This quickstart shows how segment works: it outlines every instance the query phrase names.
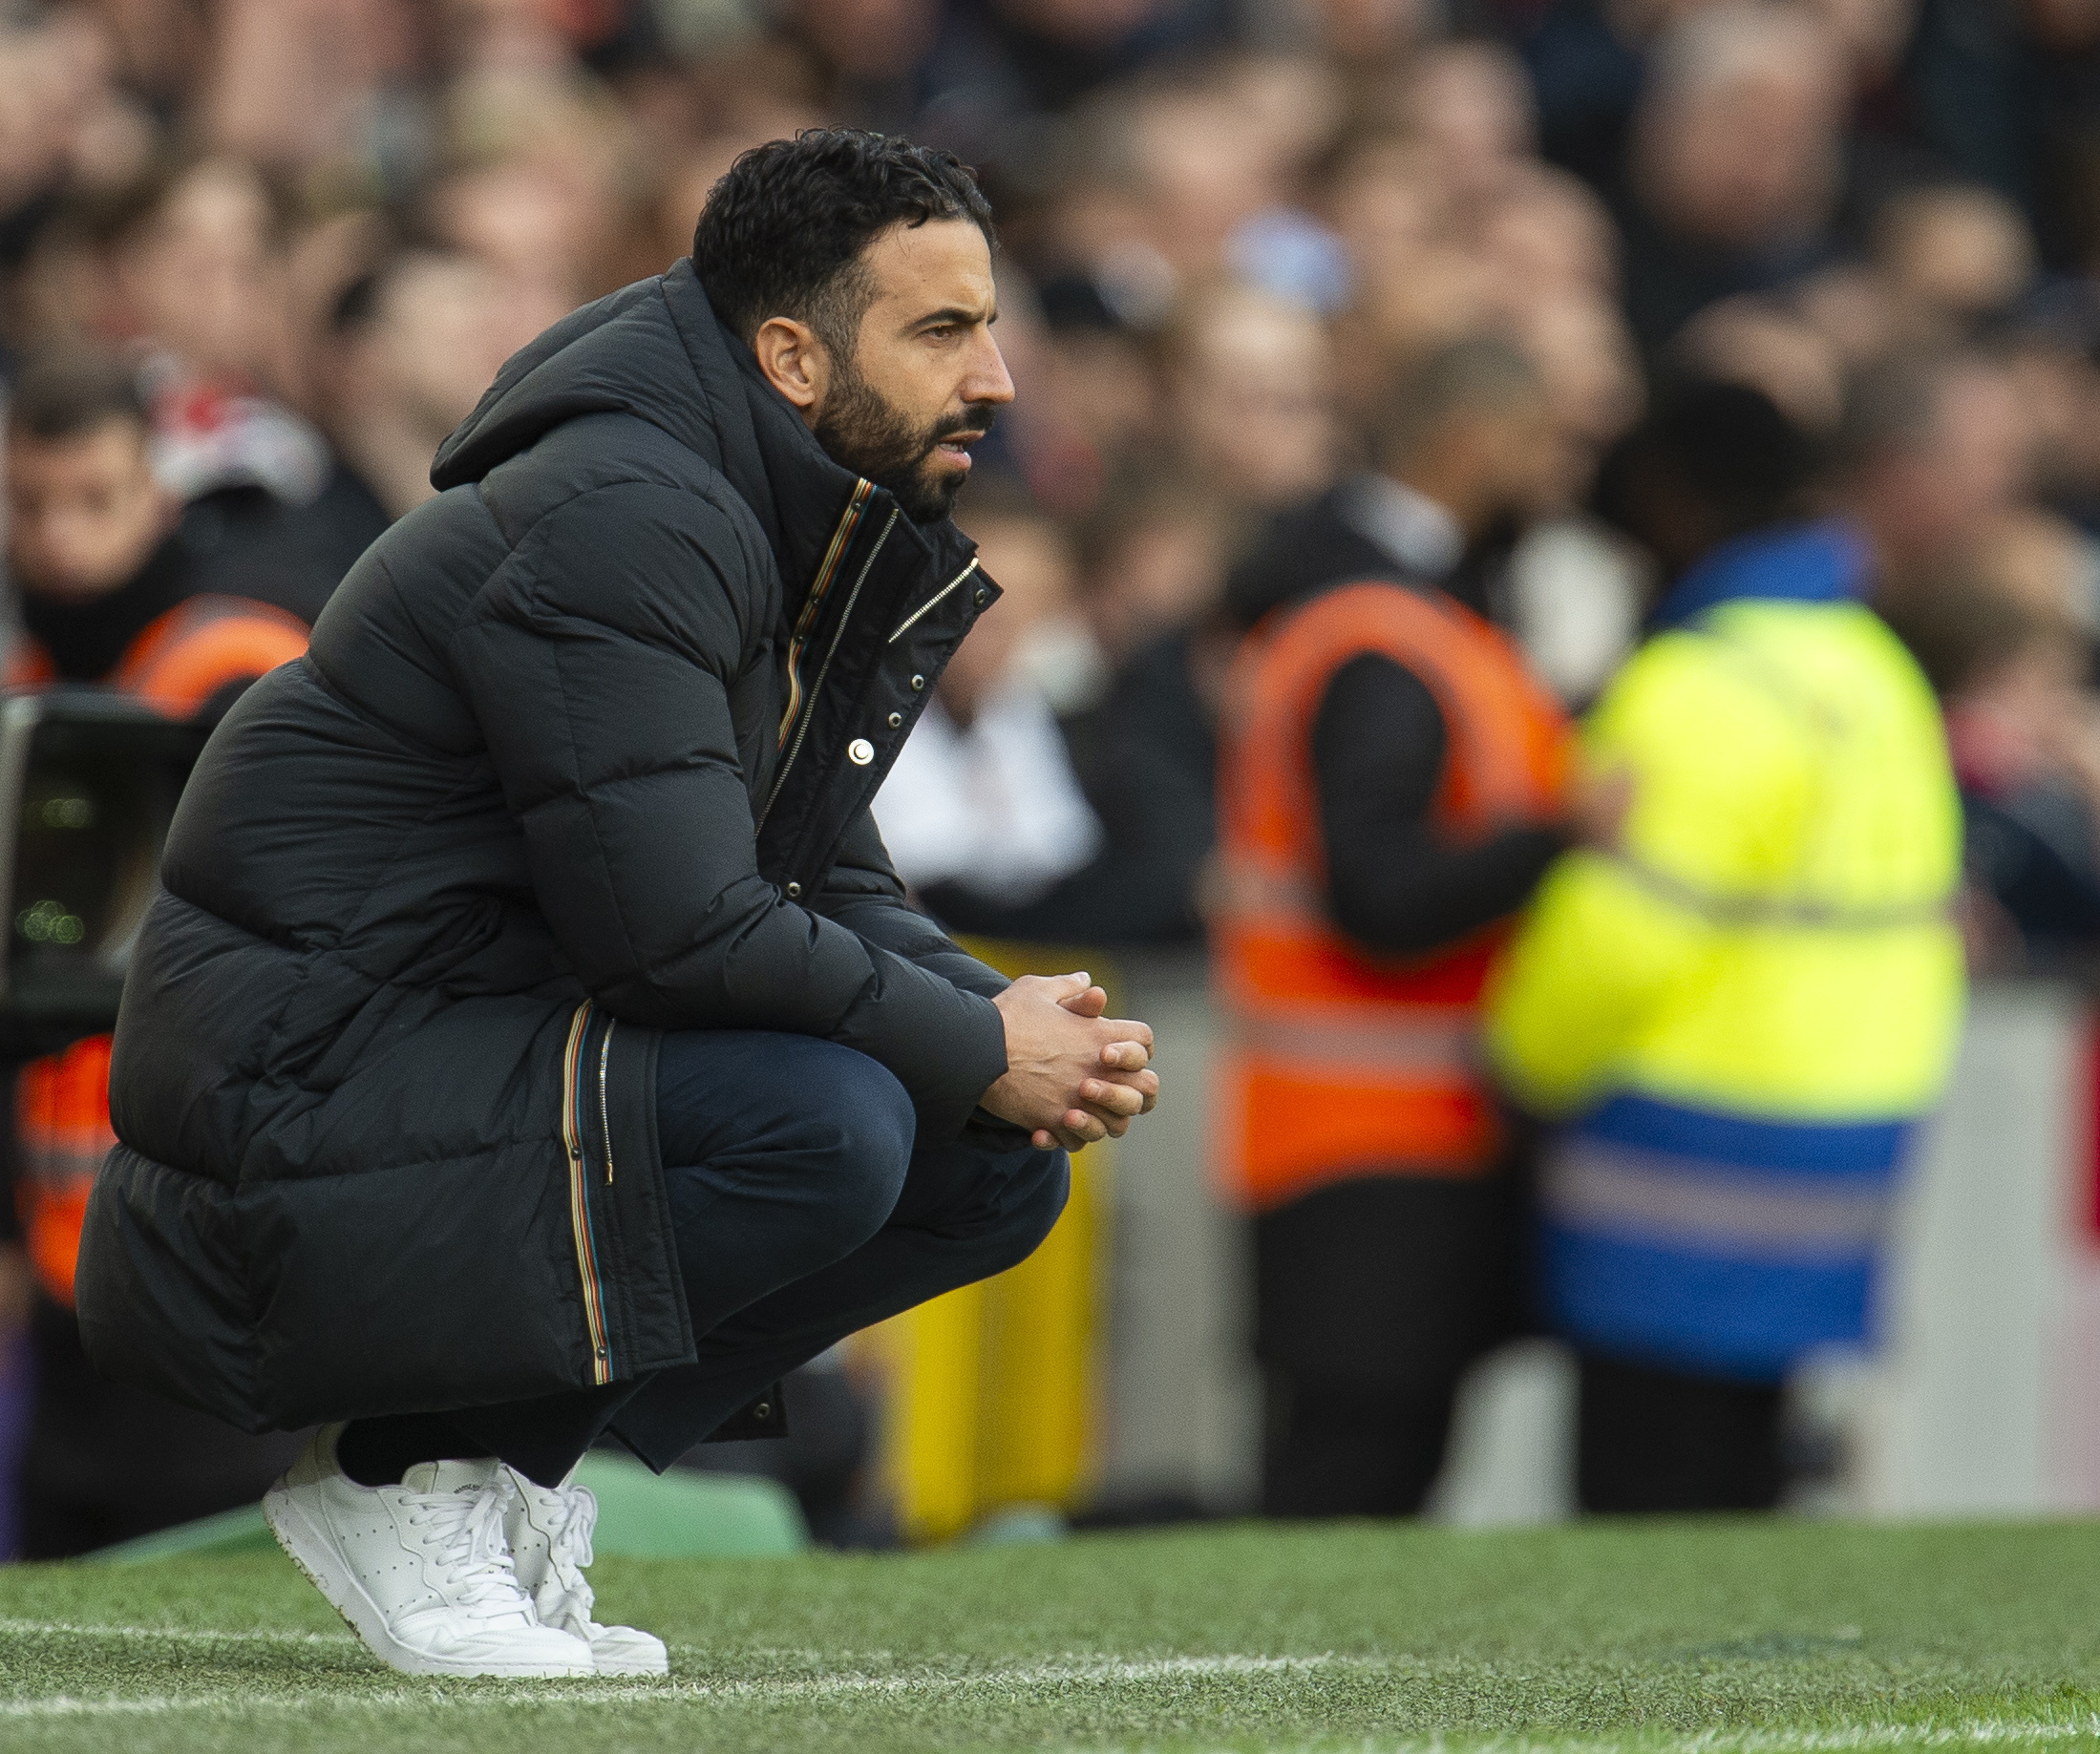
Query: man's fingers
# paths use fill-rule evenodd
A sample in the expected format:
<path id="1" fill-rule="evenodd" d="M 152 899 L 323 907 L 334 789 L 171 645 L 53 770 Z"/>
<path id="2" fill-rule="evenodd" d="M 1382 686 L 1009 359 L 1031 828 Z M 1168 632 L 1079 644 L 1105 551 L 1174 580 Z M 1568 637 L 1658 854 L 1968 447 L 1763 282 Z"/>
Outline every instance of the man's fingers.
<path id="1" fill-rule="evenodd" d="M 1100 1065 L 1109 1069 L 1132 1072 L 1140 1071 L 1149 1065 L 1150 1055 L 1149 1044 L 1132 1039 L 1114 1041 L 1104 1045 L 1100 1051 Z"/>
<path id="2" fill-rule="evenodd" d="M 1104 1020 L 1103 1030 L 1112 1032 L 1114 1045 L 1138 1046 L 1149 1055 L 1154 1044 L 1154 1035 L 1149 1025 L 1135 1020 Z"/>
<path id="3" fill-rule="evenodd" d="M 1083 1109 L 1075 1108 L 1067 1110 L 1062 1119 L 1062 1131 L 1081 1144 L 1095 1143 L 1108 1136 L 1109 1123 L 1105 1118 Z"/>
<path id="4" fill-rule="evenodd" d="M 1107 1071 L 1102 1074 L 1102 1081 L 1127 1087 L 1156 1097 L 1160 1087 L 1159 1074 L 1148 1068 L 1142 1068 L 1133 1071 Z"/>
<path id="5" fill-rule="evenodd" d="M 1134 1116 L 1143 1111 L 1145 1092 L 1130 1085 L 1101 1080 L 1088 1080 L 1079 1087 L 1079 1094 L 1083 1102 L 1094 1111 L 1118 1116 Z"/>
<path id="6" fill-rule="evenodd" d="M 1074 1014 L 1091 1020 L 1100 1017 L 1106 1009 L 1108 998 L 1104 989 L 1096 985 L 1088 985 L 1060 999 L 1058 1003 L 1062 1007 Z"/>
<path id="7" fill-rule="evenodd" d="M 1120 1115 L 1089 1103 L 1072 1111 L 1077 1115 L 1086 1115 L 1086 1144 L 1098 1145 L 1103 1138 L 1119 1138 L 1130 1131 L 1130 1115 Z"/>

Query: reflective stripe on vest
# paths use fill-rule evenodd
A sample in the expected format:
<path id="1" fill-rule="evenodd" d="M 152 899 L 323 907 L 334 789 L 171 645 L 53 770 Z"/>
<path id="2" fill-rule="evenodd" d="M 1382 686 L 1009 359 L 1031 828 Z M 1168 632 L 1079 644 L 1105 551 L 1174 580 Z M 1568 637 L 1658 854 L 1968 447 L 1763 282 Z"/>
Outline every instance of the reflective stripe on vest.
<path id="1" fill-rule="evenodd" d="M 207 595 L 188 599 L 151 622 L 133 642 L 100 686 L 131 696 L 176 719 L 189 719 L 230 685 L 254 679 L 306 653 L 309 631 L 297 618 L 267 604 L 234 597 Z M 9 654 L 3 686 L 10 692 L 32 692 L 62 682 L 49 656 L 34 640 L 18 638 Z"/>
<path id="2" fill-rule="evenodd" d="M 1631 1152 L 1575 1137 L 1549 1152 L 1541 1177 L 1540 1203 L 1547 1221 L 1572 1229 L 1596 1231 L 1658 1246 L 1782 1260 L 1859 1257 L 1877 1246 L 1885 1227 L 1890 1198 L 1887 1185 L 1828 1186 L 1795 1177 L 1762 1175 L 1736 1168 Z"/>
<path id="3" fill-rule="evenodd" d="M 1347 663 L 1367 653 L 1393 659 L 1428 686 L 1445 721 L 1448 752 L 1433 813 L 1438 828 L 1456 838 L 1481 837 L 1512 823 L 1542 821 L 1557 812 L 1569 758 L 1567 721 L 1503 634 L 1458 605 L 1389 583 L 1342 585 L 1263 623 L 1235 661 L 1222 729 L 1220 867 L 1212 922 L 1215 963 L 1227 1018 L 1221 1163 L 1232 1194 L 1259 1211 L 1329 1182 L 1363 1173 L 1470 1174 L 1491 1162 L 1497 1142 L 1493 1110 L 1476 1072 L 1477 999 L 1500 932 L 1493 929 L 1425 959 L 1376 958 L 1347 940 L 1326 918 L 1325 845 L 1310 749 L 1312 726 L 1332 676 Z"/>
<path id="4" fill-rule="evenodd" d="M 109 687 L 135 697 L 174 718 L 190 719 L 225 687 L 258 677 L 306 653 L 308 629 L 294 617 L 271 606 L 234 597 L 202 596 L 187 600 L 156 620 L 138 636 L 106 682 Z"/>
<path id="5" fill-rule="evenodd" d="M 82 1039 L 60 1052 L 26 1063 L 18 1070 L 15 1088 L 15 1122 L 19 1167 L 17 1201 L 31 1265 L 43 1291 L 70 1307 L 84 1215 L 96 1173 L 116 1140 L 107 1107 L 111 1036 L 104 1034 Z"/>

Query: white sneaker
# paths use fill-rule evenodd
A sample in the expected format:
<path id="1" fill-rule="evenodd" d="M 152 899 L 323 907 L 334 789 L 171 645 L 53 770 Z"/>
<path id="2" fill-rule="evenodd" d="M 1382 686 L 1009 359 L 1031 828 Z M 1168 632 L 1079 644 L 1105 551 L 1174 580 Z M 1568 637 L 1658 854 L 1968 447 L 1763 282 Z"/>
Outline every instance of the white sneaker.
<path id="1" fill-rule="evenodd" d="M 515 1571 L 502 1532 L 510 1473 L 498 1461 L 442 1461 L 416 1465 L 398 1487 L 365 1488 L 343 1474 L 334 1451 L 341 1426 L 322 1427 L 293 1466 L 265 1495 L 264 1511 L 278 1542 L 376 1656 L 395 1669 L 411 1674 L 549 1678 L 593 1675 L 597 1670 L 588 1644 L 562 1630 L 541 1624 Z"/>
<path id="2" fill-rule="evenodd" d="M 514 1469 L 507 1469 L 512 1490 L 504 1524 L 520 1584 L 532 1596 L 541 1624 L 561 1629 L 588 1642 L 600 1675 L 664 1675 L 668 1672 L 668 1650 L 662 1639 L 637 1628 L 601 1625 L 592 1618 L 594 1593 L 583 1571 L 593 1561 L 592 1537 L 598 1513 L 596 1496 L 588 1488 L 566 1481 L 559 1488 L 544 1488 Z"/>

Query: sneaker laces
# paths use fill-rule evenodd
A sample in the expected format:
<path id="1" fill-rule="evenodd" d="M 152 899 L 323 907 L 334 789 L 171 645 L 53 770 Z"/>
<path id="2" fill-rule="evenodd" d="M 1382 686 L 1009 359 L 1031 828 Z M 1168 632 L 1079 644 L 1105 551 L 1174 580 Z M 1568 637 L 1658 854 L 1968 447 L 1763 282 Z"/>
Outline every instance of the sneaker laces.
<path id="1" fill-rule="evenodd" d="M 531 1604 L 517 1577 L 503 1531 L 504 1490 L 498 1486 L 473 1486 L 434 1493 L 403 1491 L 409 1527 L 430 1531 L 429 1561 L 451 1604 L 460 1607 L 509 1609 L 529 1619 Z"/>
<path id="2" fill-rule="evenodd" d="M 541 1502 L 547 1507 L 549 1560 L 564 1604 L 573 1609 L 579 1623 L 590 1623 L 595 1600 L 593 1590 L 583 1573 L 594 1560 L 592 1537 L 599 1510 L 595 1494 L 589 1488 L 573 1484 L 544 1490 Z"/>

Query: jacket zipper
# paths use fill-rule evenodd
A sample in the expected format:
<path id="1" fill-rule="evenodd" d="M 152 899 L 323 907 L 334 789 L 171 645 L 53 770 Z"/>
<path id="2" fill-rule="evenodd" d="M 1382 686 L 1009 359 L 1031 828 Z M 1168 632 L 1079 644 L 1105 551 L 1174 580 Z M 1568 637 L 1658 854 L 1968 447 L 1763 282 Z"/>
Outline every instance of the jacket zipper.
<path id="1" fill-rule="evenodd" d="M 889 637 L 888 643 L 893 644 L 940 603 L 978 569 L 981 561 L 973 558 L 968 565 L 930 599 L 906 618 Z"/>
<path id="2" fill-rule="evenodd" d="M 801 715 L 758 820 L 757 829 L 762 831 L 805 741 L 821 689 L 840 645 L 864 583 L 900 517 L 900 510 L 893 507 L 889 518 L 876 540 L 856 578 L 817 676 L 802 706 Z"/>
<path id="3" fill-rule="evenodd" d="M 588 1168 L 583 1143 L 579 1110 L 583 1046 L 595 1006 L 586 1001 L 574 1013 L 564 1054 L 562 1117 L 562 1138 L 567 1156 L 572 1236 L 580 1274 L 587 1333 L 592 1352 L 592 1384 L 602 1386 L 612 1380 L 602 1288 L 589 1205 L 587 1183 Z M 611 1165 L 608 1141 L 608 1179 Z"/>
<path id="4" fill-rule="evenodd" d="M 777 733 L 779 745 L 784 746 L 804 702 L 800 682 L 802 655 L 834 579 L 873 490 L 872 484 L 863 479 L 858 480 L 816 574 L 790 640 L 788 655 L 788 700 Z"/>
<path id="5" fill-rule="evenodd" d="M 609 1102 L 607 1090 L 610 1044 L 616 1025 L 616 1019 L 608 1018 L 601 1047 L 598 1073 L 602 1131 L 605 1159 L 605 1184 L 610 1187 L 614 1180 L 614 1161 L 609 1121 Z"/>

